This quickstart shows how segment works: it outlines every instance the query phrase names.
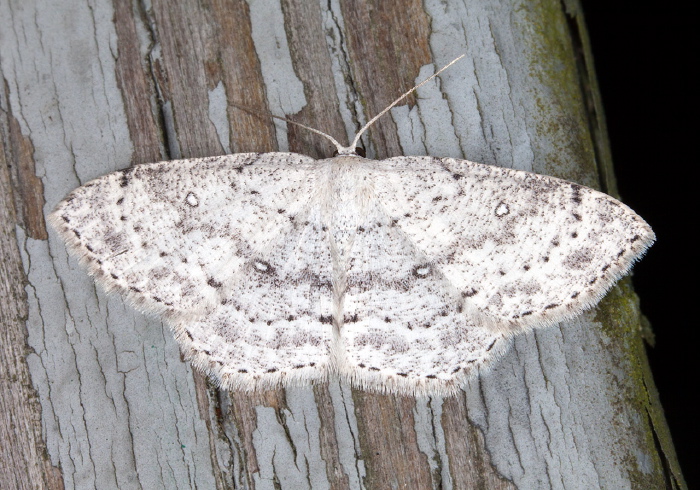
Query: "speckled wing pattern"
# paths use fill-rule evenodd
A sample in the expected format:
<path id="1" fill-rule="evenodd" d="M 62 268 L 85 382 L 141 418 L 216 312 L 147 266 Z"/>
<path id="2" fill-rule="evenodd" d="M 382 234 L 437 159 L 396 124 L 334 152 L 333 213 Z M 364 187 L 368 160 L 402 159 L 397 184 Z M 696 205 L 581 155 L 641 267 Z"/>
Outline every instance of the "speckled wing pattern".
<path id="1" fill-rule="evenodd" d="M 72 251 L 107 290 L 117 290 L 139 309 L 161 314 L 172 327 L 186 357 L 226 389 L 258 390 L 325 379 L 335 373 L 359 387 L 381 391 L 422 394 L 453 394 L 466 379 L 503 352 L 512 333 L 557 323 L 593 306 L 655 239 L 650 227 L 629 208 L 605 194 L 556 178 L 447 158 L 400 157 L 377 161 L 347 155 L 320 161 L 290 153 L 242 154 L 140 165 L 96 179 L 72 192 L 49 217 Z"/>
<path id="2" fill-rule="evenodd" d="M 315 160 L 301 155 L 271 153 L 267 154 L 243 154 L 140 165 L 96 179 L 75 190 L 52 212 L 51 221 L 73 251 L 105 289 L 118 291 L 140 310 L 162 314 L 173 329 L 185 356 L 228 389 L 260 389 L 277 385 L 283 378 L 286 382 L 321 379 L 327 375 L 332 336 L 324 319 L 332 317 L 331 269 L 327 242 L 320 231 Z M 300 227 L 294 219 L 307 224 Z"/>

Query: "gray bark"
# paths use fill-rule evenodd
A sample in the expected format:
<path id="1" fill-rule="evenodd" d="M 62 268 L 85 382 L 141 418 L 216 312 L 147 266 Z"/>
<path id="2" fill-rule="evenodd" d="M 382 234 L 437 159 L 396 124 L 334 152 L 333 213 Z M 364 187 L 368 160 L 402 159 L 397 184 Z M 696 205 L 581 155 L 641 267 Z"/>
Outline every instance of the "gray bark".
<path id="1" fill-rule="evenodd" d="M 59 0 L 0 1 L 0 101 L 2 232 L 0 236 L 2 303 L 0 459 L 0 488 L 599 488 L 684 488 L 684 484 L 645 357 L 638 303 L 627 279 L 620 282 L 595 309 L 570 322 L 516 337 L 512 348 L 490 371 L 469 383 L 458 397 L 423 399 L 365 393 L 337 383 L 248 395 L 220 392 L 181 360 L 176 341 L 158 319 L 145 317 L 97 289 L 52 231 L 47 231 L 43 216 L 69 191 L 94 177 L 138 163 L 248 151 L 294 151 L 317 157 L 333 154 L 328 143 L 303 130 L 252 116 L 235 108 L 232 102 L 262 109 L 326 131 L 344 144 L 364 122 L 408 88 L 460 54 L 468 56 L 379 121 L 365 138 L 370 156 L 419 155 L 450 156 L 553 175 L 615 194 L 604 120 L 580 7 L 576 2 L 408 1 L 181 0 L 64 2 Z"/>

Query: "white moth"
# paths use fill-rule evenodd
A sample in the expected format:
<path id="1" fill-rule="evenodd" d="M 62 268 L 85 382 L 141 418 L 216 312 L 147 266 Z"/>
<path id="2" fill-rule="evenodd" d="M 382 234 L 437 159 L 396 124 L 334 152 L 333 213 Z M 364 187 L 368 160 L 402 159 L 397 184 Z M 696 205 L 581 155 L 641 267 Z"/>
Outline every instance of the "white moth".
<path id="1" fill-rule="evenodd" d="M 98 178 L 73 191 L 52 213 L 49 221 L 105 290 L 116 290 L 140 310 L 160 314 L 172 328 L 185 356 L 225 389 L 250 391 L 320 381 L 336 375 L 360 388 L 403 394 L 451 394 L 503 351 L 510 335 L 570 319 L 595 304 L 655 240 L 651 228 L 627 206 L 603 193 L 561 179 L 449 158 L 399 156 L 375 162 L 356 155 L 355 146 L 375 116 L 345 148 L 323 132 L 338 148 L 338 157 L 320 160 L 293 153 L 249 153 L 139 165 Z M 411 91 L 376 116 L 381 116 Z"/>

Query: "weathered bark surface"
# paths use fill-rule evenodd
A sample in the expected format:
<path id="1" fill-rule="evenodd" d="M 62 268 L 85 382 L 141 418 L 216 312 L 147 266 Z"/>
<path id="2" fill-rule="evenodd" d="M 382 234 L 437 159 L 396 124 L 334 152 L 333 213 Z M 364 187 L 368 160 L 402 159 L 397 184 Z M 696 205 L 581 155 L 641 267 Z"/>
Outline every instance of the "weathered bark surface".
<path id="1" fill-rule="evenodd" d="M 27 319 L 27 299 L 24 291 L 25 279 L 14 230 L 19 218 L 14 209 L 23 210 L 22 216 L 28 218 L 20 224 L 23 228 L 45 240 L 46 232 L 43 221 L 41 184 L 34 174 L 31 143 L 20 131 L 18 122 L 7 109 L 7 85 L 0 87 L 0 99 L 4 114 L 0 118 L 0 215 L 0 488 L 63 488 L 62 478 L 59 469 L 52 466 L 45 453 L 40 420 L 41 411 L 26 362 L 27 348 L 25 323 Z M 22 196 L 27 195 L 26 201 L 12 202 L 15 195 Z"/>
<path id="2" fill-rule="evenodd" d="M 94 177 L 138 163 L 246 151 L 292 150 L 317 157 L 332 155 L 332 148 L 312 133 L 242 113 L 232 102 L 266 110 L 329 132 L 343 144 L 361 124 L 412 85 L 463 52 L 467 57 L 378 122 L 364 140 L 371 158 L 407 154 L 450 156 L 553 175 L 615 193 L 601 107 L 580 11 L 576 2 L 407 1 L 183 0 L 62 2 L 58 0 L 0 1 L 1 122 L 2 260 L 0 431 L 0 488 L 447 488 L 683 488 L 683 482 L 645 358 L 636 296 L 624 279 L 596 309 L 571 322 L 518 337 L 494 369 L 469 383 L 458 397 L 418 399 L 354 391 L 338 383 L 248 396 L 219 392 L 181 360 L 175 340 L 157 319 L 147 318 L 98 290 L 42 219 L 71 189 Z"/>

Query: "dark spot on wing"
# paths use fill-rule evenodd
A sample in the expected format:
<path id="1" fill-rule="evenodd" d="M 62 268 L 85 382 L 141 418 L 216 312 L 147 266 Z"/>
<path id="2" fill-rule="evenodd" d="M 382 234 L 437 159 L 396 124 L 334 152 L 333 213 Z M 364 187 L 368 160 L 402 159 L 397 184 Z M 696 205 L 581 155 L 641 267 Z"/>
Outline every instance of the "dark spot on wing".
<path id="1" fill-rule="evenodd" d="M 581 196 L 580 194 L 581 190 L 581 186 L 576 184 L 571 184 L 571 187 L 573 192 L 572 197 L 572 201 L 578 204 L 581 203 Z"/>
<path id="2" fill-rule="evenodd" d="M 507 203 L 503 202 L 500 202 L 497 206 L 494 213 L 498 218 L 500 218 L 510 214 L 510 209 Z"/>
<path id="3" fill-rule="evenodd" d="M 130 178 L 129 173 L 131 173 L 126 170 L 121 172 L 120 181 L 119 183 L 121 187 L 124 187 L 128 186 Z"/>
<path id="4" fill-rule="evenodd" d="M 253 266 L 256 271 L 262 273 L 266 274 L 270 274 L 274 273 L 274 269 L 268 262 L 257 259 L 256 259 L 254 260 L 253 261 Z"/>
<path id="5" fill-rule="evenodd" d="M 424 265 L 419 265 L 414 268 L 411 274 L 415 277 L 422 278 L 427 277 L 432 271 L 432 267 L 428 264 L 422 264 Z"/>
<path id="6" fill-rule="evenodd" d="M 463 297 L 472 297 L 478 293 L 478 290 L 477 290 L 472 287 L 468 290 L 466 290 L 461 293 Z"/>
<path id="7" fill-rule="evenodd" d="M 222 283 L 221 282 L 217 282 L 214 278 L 209 278 L 207 282 L 208 285 L 214 288 L 218 288 L 222 287 Z"/>
<path id="8" fill-rule="evenodd" d="M 190 192 L 189 192 L 185 198 L 185 201 L 188 206 L 193 207 L 198 207 L 199 203 L 199 199 L 198 198 L 194 193 Z"/>
<path id="9" fill-rule="evenodd" d="M 586 268 L 591 262 L 593 260 L 594 254 L 592 250 L 588 248 L 583 248 L 576 250 L 568 256 L 566 258 L 563 263 L 566 267 L 577 270 L 582 270 Z"/>

